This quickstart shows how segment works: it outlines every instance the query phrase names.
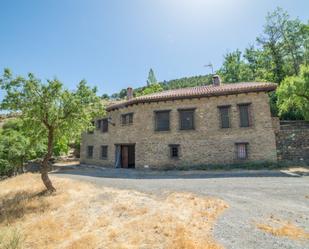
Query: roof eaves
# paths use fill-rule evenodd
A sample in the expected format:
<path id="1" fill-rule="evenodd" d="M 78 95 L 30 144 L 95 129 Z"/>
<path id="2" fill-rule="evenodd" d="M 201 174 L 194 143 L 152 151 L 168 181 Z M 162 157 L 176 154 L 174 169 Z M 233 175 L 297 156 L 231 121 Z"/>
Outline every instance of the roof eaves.
<path id="1" fill-rule="evenodd" d="M 276 89 L 276 84 L 272 83 L 267 85 L 259 85 L 261 86 L 254 85 L 241 88 L 242 87 L 231 89 L 227 89 L 223 88 L 215 89 L 218 91 L 210 91 L 202 93 L 193 93 L 187 92 L 179 94 L 174 93 L 170 95 L 147 95 L 136 98 L 126 101 L 122 103 L 112 105 L 107 107 L 106 110 L 109 111 L 126 107 L 133 104 L 142 103 L 148 103 L 153 102 L 164 101 L 184 99 L 188 99 L 206 97 L 213 97 L 229 95 L 245 93 L 254 92 L 268 92 L 272 91 Z"/>

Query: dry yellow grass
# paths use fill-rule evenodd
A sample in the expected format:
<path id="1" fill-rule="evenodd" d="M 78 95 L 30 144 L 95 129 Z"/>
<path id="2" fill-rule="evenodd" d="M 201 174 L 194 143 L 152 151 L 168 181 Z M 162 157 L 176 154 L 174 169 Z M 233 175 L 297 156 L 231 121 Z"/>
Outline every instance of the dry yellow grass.
<path id="1" fill-rule="evenodd" d="M 0 182 L 0 233 L 6 229 L 16 230 L 18 228 L 22 243 L 22 248 L 29 249 L 43 248 L 84 249 L 107 248 L 135 248 L 206 249 L 215 249 L 222 248 L 212 237 L 212 229 L 217 217 L 228 207 L 222 200 L 197 196 L 190 193 L 170 193 L 163 197 L 159 197 L 130 190 L 121 190 L 110 188 L 97 188 L 90 184 L 51 176 L 54 184 L 57 188 L 57 193 L 50 195 L 44 194 L 39 175 L 31 174 L 26 174 Z"/>
<path id="2" fill-rule="evenodd" d="M 275 236 L 282 236 L 287 237 L 294 240 L 301 240 L 305 239 L 308 240 L 309 238 L 309 232 L 307 232 L 303 229 L 299 227 L 288 221 L 281 221 L 280 219 L 276 219 L 272 217 L 273 218 L 270 218 L 267 224 L 257 224 L 257 227 L 262 230 Z"/>
<path id="3" fill-rule="evenodd" d="M 309 173 L 309 167 L 300 167 L 294 166 L 296 167 L 289 167 L 289 168 L 288 170 L 293 173 Z"/>

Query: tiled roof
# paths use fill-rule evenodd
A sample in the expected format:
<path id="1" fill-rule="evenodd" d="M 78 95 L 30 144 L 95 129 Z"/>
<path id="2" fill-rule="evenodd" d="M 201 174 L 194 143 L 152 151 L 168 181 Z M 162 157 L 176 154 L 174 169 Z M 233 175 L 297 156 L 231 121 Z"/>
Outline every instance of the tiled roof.
<path id="1" fill-rule="evenodd" d="M 106 111 L 109 111 L 120 108 L 135 104 L 142 103 L 172 100 L 191 98 L 207 97 L 227 95 L 243 93 L 256 92 L 267 92 L 275 90 L 278 84 L 266 82 L 243 82 L 241 83 L 236 83 L 226 84 L 220 83 L 222 84 L 218 86 L 210 85 L 201 86 L 186 88 L 176 89 L 164 91 L 142 96 L 133 98 L 131 100 L 127 100 L 114 104 L 108 106 Z"/>

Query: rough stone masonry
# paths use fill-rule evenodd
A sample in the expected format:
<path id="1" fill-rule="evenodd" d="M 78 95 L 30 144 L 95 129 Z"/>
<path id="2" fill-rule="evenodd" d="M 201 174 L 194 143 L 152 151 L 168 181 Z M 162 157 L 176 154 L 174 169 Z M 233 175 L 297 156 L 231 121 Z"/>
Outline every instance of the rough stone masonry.
<path id="1" fill-rule="evenodd" d="M 207 86 L 204 95 L 200 94 L 196 96 L 188 95 L 186 90 L 180 89 L 170 92 L 164 92 L 140 99 L 133 98 L 108 109 L 108 132 L 102 132 L 101 126 L 92 133 L 85 132 L 82 136 L 81 151 L 81 163 L 115 167 L 116 145 L 134 144 L 135 148 L 135 168 L 147 167 L 154 168 L 201 165 L 210 164 L 226 164 L 235 163 L 241 161 L 237 158 L 236 143 L 247 143 L 247 155 L 246 162 L 267 161 L 277 161 L 277 156 L 275 131 L 270 112 L 268 92 L 275 89 L 270 82 L 264 90 L 256 83 L 258 88 L 253 88 L 248 84 L 244 85 L 248 90 L 244 91 L 241 85 L 233 84 L 233 91 L 229 91 L 228 84 L 224 86 Z M 179 109 L 194 109 L 194 130 L 179 130 Z M 170 129 L 166 131 L 155 131 L 155 111 L 170 110 Z M 250 103 L 250 127 L 240 127 L 239 104 Z M 229 106 L 229 112 L 230 128 L 221 128 L 219 106 Z M 122 114 L 133 113 L 133 123 L 122 125 Z M 171 158 L 170 144 L 177 144 L 179 149 L 177 158 Z M 102 145 L 106 148 L 106 154 L 102 158 Z M 88 147 L 92 147 L 92 154 L 89 155 Z M 190 89 L 193 92 L 202 90 Z M 184 97 L 174 97 L 179 95 Z M 168 98 L 165 96 L 173 96 Z"/>

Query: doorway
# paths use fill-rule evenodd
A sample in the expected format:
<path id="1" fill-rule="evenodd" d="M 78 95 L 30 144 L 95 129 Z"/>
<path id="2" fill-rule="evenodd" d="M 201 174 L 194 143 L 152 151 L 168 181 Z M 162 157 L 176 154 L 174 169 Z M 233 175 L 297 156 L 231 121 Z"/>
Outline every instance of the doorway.
<path id="1" fill-rule="evenodd" d="M 135 168 L 135 145 L 133 144 L 119 144 L 121 145 L 116 145 L 116 167 L 127 168 Z"/>

